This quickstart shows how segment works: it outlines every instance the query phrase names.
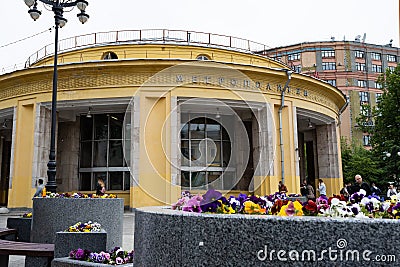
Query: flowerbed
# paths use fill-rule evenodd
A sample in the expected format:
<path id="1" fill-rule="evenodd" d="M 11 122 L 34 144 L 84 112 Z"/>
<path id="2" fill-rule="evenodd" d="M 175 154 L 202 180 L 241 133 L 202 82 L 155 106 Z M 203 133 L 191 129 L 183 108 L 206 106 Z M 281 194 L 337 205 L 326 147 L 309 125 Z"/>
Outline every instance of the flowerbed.
<path id="1" fill-rule="evenodd" d="M 80 192 L 72 193 L 73 194 L 66 192 L 68 193 L 57 193 L 47 192 L 45 198 L 117 198 L 117 196 L 113 194 L 106 194 L 99 196 L 101 195 L 91 194 L 85 194 Z"/>
<path id="2" fill-rule="evenodd" d="M 79 248 L 80 249 L 73 250 L 69 253 L 69 257 L 72 259 L 96 263 L 100 263 L 114 265 L 120 265 L 133 262 L 134 252 L 133 250 L 129 252 L 123 250 L 119 247 L 115 247 L 115 248 L 108 252 L 100 251 L 102 252 L 93 252 Z"/>
<path id="3" fill-rule="evenodd" d="M 396 219 L 400 218 L 400 203 L 396 196 L 392 196 L 390 201 L 384 201 L 377 195 L 366 196 L 366 191 L 362 190 L 352 195 L 349 199 L 345 199 L 342 195 L 328 198 L 324 196 L 319 197 L 315 202 L 311 200 L 302 203 L 297 200 L 291 202 L 286 194 L 277 193 L 267 196 L 262 196 L 239 194 L 239 197 L 231 196 L 228 198 L 224 197 L 221 193 L 215 190 L 209 190 L 203 195 L 192 195 L 187 191 L 182 193 L 182 197 L 172 206 L 172 209 L 198 213 L 247 214 L 273 215 L 284 216 L 314 216 L 337 217 L 374 218 L 385 218 Z"/>
<path id="4" fill-rule="evenodd" d="M 79 222 L 73 225 L 68 227 L 69 228 L 64 231 L 66 232 L 100 232 L 101 228 L 101 226 L 100 224 L 96 222 L 89 221 L 85 223 Z"/>

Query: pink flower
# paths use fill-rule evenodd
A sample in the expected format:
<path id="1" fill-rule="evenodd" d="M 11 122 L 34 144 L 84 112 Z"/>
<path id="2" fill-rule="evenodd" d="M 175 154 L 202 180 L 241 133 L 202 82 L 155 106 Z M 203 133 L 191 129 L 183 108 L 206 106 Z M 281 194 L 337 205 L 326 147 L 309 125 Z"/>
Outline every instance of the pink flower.
<path id="1" fill-rule="evenodd" d="M 110 260 L 110 254 L 102 251 L 100 254 L 102 254 L 106 260 Z"/>
<path id="2" fill-rule="evenodd" d="M 191 198 L 183 207 L 182 210 L 185 211 L 201 213 L 202 211 L 201 207 L 200 206 L 200 201 L 195 198 Z"/>
<path id="3" fill-rule="evenodd" d="M 115 260 L 116 264 L 119 265 L 123 264 L 124 262 L 124 261 L 121 257 L 117 257 Z"/>

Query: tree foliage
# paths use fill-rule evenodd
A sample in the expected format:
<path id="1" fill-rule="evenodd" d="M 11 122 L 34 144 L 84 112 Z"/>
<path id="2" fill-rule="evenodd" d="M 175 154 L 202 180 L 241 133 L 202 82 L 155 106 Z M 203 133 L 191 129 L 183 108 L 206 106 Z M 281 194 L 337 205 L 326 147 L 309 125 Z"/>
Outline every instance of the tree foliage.
<path id="1" fill-rule="evenodd" d="M 342 161 L 342 166 L 344 181 L 345 183 L 349 182 L 354 183 L 354 177 L 356 174 L 360 174 L 366 182 L 370 183 L 374 182 L 381 188 L 386 188 L 386 182 L 383 178 L 384 172 L 380 166 L 380 161 L 377 160 L 372 152 L 353 142 L 350 146 L 343 138 L 341 141 Z"/>
<path id="2" fill-rule="evenodd" d="M 383 179 L 387 182 L 392 181 L 397 178 L 399 184 L 400 180 L 400 155 L 396 154 L 400 151 L 400 64 L 392 71 L 389 69 L 386 70 L 385 76 L 380 77 L 378 81 L 382 86 L 383 93 L 378 104 L 372 111 L 372 115 L 368 114 L 368 112 L 361 112 L 361 113 L 357 120 L 358 125 L 362 131 L 370 133 L 371 137 L 372 154 L 378 163 L 378 167 L 383 171 Z"/>

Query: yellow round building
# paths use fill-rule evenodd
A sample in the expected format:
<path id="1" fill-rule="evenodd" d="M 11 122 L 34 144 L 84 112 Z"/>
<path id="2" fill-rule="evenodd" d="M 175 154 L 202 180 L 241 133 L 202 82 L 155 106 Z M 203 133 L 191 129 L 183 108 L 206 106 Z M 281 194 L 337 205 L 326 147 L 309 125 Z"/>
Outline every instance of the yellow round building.
<path id="1" fill-rule="evenodd" d="M 256 53 L 266 48 L 260 44 L 234 37 L 195 32 L 160 30 L 143 30 L 100 33 L 61 40 L 58 68 L 57 136 L 56 148 L 57 174 L 57 190 L 61 192 L 94 192 L 97 178 L 104 178 L 108 192 L 124 198 L 126 207 L 133 208 L 150 205 L 161 205 L 176 202 L 182 191 L 201 192 L 211 188 L 225 192 L 267 194 L 277 191 L 279 181 L 283 181 L 290 193 L 300 193 L 300 181 L 306 179 L 315 187 L 317 179 L 322 178 L 327 186 L 327 195 L 338 193 L 342 185 L 340 146 L 340 116 L 346 105 L 345 96 L 336 88 L 320 80 L 293 72 L 285 65 Z M 25 69 L 0 75 L 1 166 L 0 189 L 0 204 L 13 209 L 30 207 L 38 178 L 46 179 L 47 164 L 50 144 L 51 102 L 53 61 L 51 45 L 43 48 L 28 59 Z"/>

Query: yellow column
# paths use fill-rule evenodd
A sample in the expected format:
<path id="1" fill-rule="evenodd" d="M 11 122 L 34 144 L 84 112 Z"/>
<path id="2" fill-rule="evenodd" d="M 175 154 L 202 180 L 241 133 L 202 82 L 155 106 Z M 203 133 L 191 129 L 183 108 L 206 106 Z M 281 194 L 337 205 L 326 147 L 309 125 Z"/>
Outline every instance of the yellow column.
<path id="1" fill-rule="evenodd" d="M 32 187 L 32 175 L 33 153 L 34 141 L 35 103 L 34 99 L 29 99 L 27 100 L 19 101 L 17 109 L 17 114 L 15 134 L 14 155 L 14 160 L 13 164 L 11 188 L 9 190 L 8 208 L 19 208 L 32 207 L 32 198 L 34 191 Z"/>
<path id="2" fill-rule="evenodd" d="M 171 183 L 169 158 L 170 148 L 170 126 L 169 119 L 170 101 L 169 94 L 161 97 L 147 93 L 141 93 L 140 98 L 140 140 L 139 179 L 139 185 L 133 188 L 133 206 L 136 207 L 158 205 L 165 205 L 177 200 L 171 200 Z"/>
<path id="3" fill-rule="evenodd" d="M 300 177 L 296 175 L 296 160 L 295 145 L 294 140 L 295 136 L 293 124 L 294 118 L 292 110 L 293 110 L 292 103 L 290 102 L 285 102 L 285 106 L 282 110 L 282 127 L 284 159 L 284 172 L 285 184 L 288 189 L 288 193 L 300 193 Z M 277 137 L 275 159 L 274 165 L 276 171 L 274 176 L 278 178 L 276 184 L 271 182 L 271 193 L 277 192 L 278 188 L 278 182 L 282 179 L 281 156 L 281 150 L 279 136 L 279 114 L 278 116 L 279 105 L 275 104 L 274 107 L 274 116 L 276 128 L 276 135 Z"/>

